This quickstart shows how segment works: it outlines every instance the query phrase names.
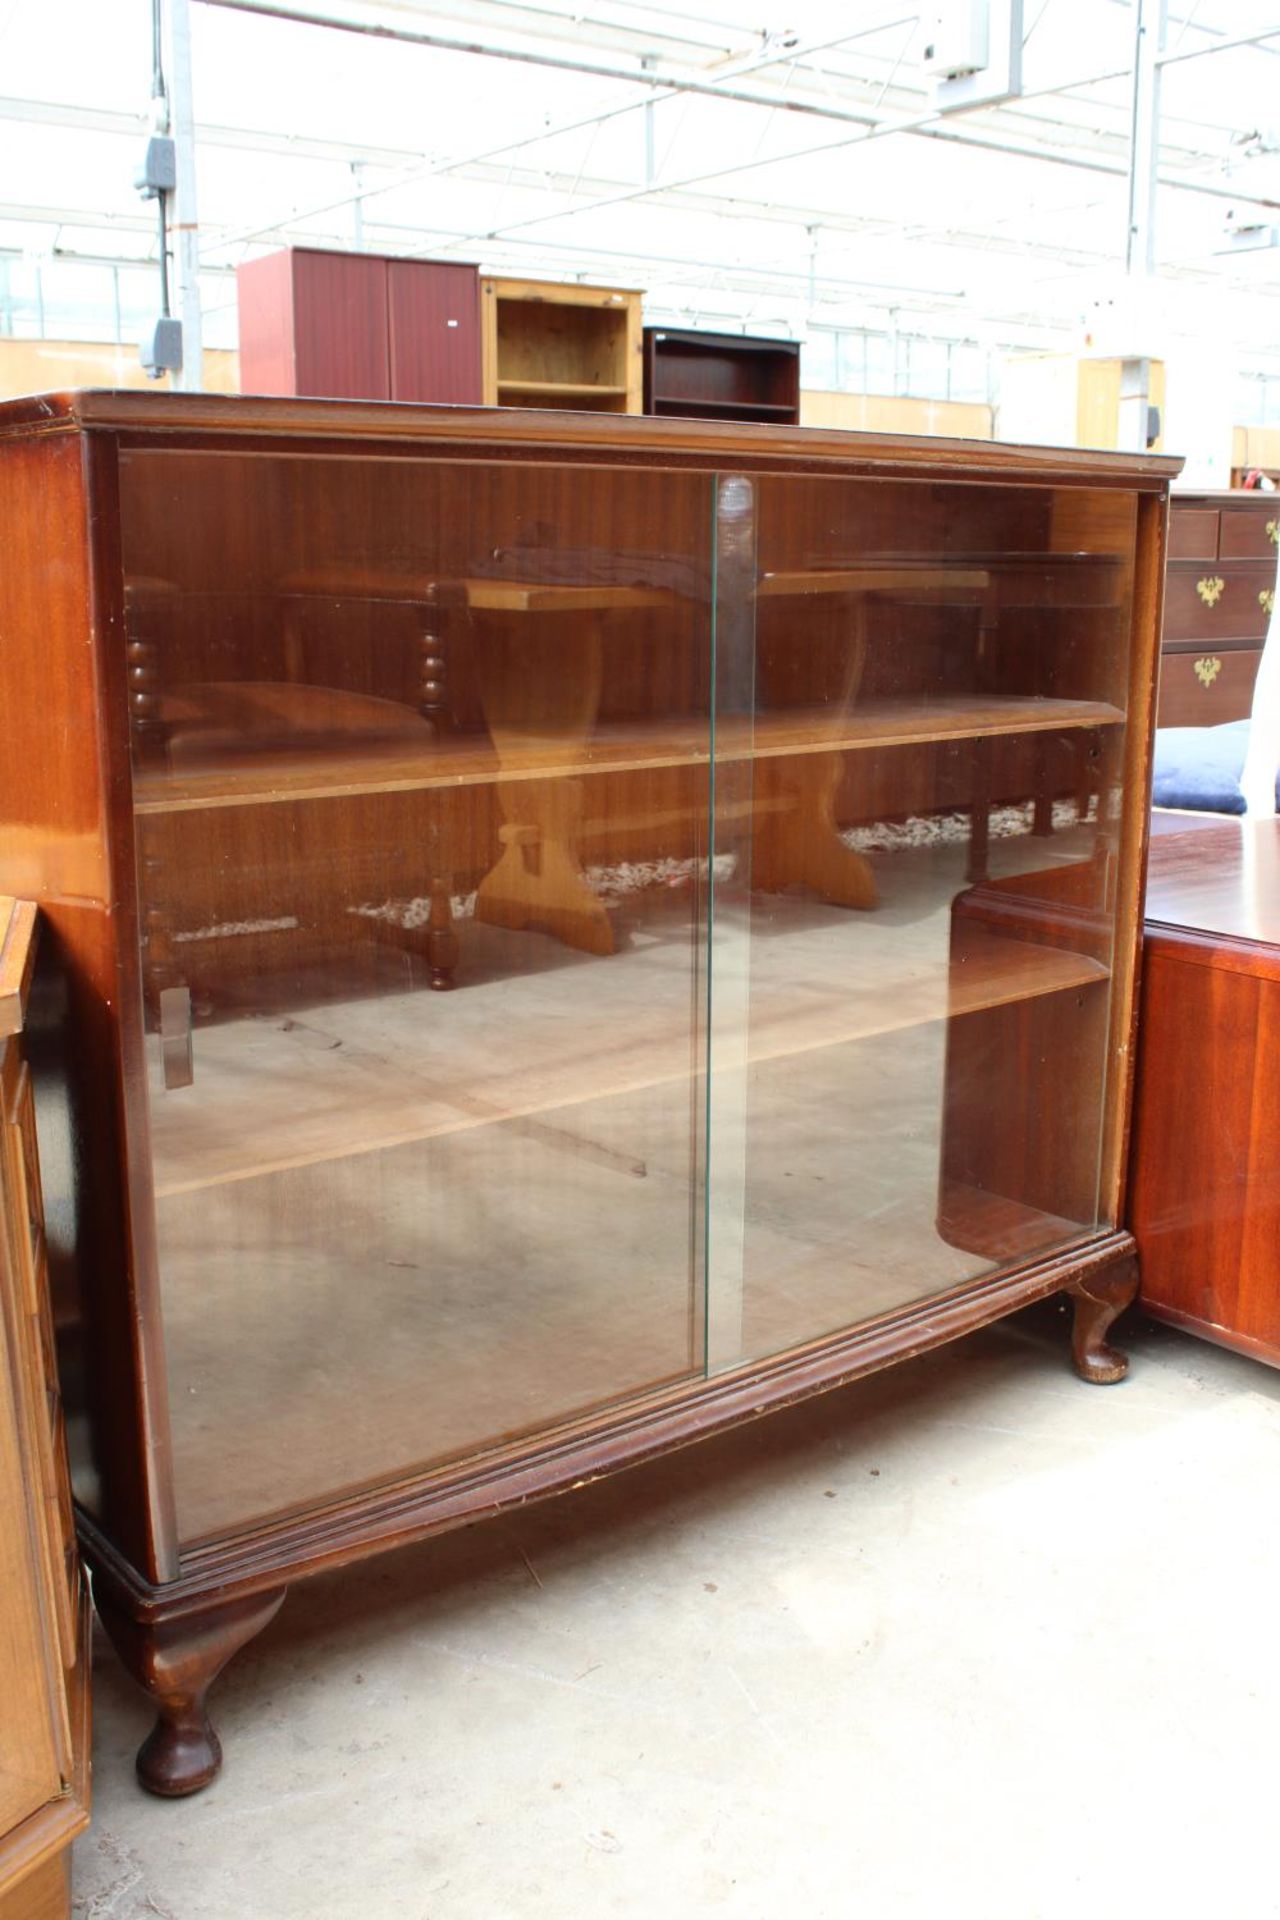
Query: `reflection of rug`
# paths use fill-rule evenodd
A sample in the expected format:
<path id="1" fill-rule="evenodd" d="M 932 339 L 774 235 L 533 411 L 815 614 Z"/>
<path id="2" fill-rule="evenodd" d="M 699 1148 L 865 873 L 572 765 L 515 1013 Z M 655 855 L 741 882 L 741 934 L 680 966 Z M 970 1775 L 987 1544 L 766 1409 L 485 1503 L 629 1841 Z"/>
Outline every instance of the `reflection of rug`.
<path id="1" fill-rule="evenodd" d="M 967 809 L 848 829 L 839 836 L 846 846 L 861 852 L 893 851 L 902 848 L 964 844 L 970 836 L 971 822 Z M 586 875 L 592 887 L 606 904 L 613 904 L 654 888 L 673 890 L 693 884 L 703 873 L 701 861 L 667 858 L 586 868 Z M 375 919 L 408 929 L 428 925 L 431 902 L 425 897 L 370 903 L 351 910 L 362 918 Z M 1030 833 L 1033 812 L 1029 803 L 993 808 L 989 820 L 990 838 L 1011 839 Z M 1054 802 L 1052 827 L 1059 832 L 1080 823 L 1074 801 Z M 715 857 L 714 878 L 724 883 L 732 878 L 736 863 L 732 853 Z M 452 898 L 454 919 L 474 917 L 475 892 Z"/>
<path id="2" fill-rule="evenodd" d="M 840 835 L 845 844 L 860 851 L 886 851 L 904 847 L 963 843 L 970 837 L 971 817 L 967 809 L 934 815 L 910 817 L 900 822 L 881 823 L 847 830 Z M 1013 838 L 1031 832 L 1032 808 L 1030 803 L 994 807 L 989 814 L 989 834 L 991 838 Z M 1075 801 L 1060 801 L 1053 804 L 1053 828 L 1058 831 L 1080 823 Z"/>

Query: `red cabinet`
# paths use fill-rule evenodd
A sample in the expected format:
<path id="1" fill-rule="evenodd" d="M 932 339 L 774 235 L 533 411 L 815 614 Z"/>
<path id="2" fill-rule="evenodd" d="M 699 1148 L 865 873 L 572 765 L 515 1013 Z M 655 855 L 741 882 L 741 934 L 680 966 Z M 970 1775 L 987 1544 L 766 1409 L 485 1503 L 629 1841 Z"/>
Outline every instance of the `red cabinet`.
<path id="1" fill-rule="evenodd" d="M 242 392 L 336 398 L 481 403 L 478 275 L 473 265 L 288 248 L 237 269 L 240 349 L 240 383 Z"/>

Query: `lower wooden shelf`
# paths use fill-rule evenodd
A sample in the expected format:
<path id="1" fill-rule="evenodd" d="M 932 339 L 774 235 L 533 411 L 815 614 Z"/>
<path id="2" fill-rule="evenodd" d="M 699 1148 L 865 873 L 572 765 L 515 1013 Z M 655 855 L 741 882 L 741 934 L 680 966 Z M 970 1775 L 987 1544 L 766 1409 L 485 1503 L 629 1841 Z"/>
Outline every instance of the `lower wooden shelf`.
<path id="1" fill-rule="evenodd" d="M 526 395 L 543 400 L 559 398 L 565 400 L 590 399 L 610 400 L 625 399 L 627 391 L 625 386 L 595 383 L 511 378 L 498 380 L 497 387 L 498 393 L 505 396 Z"/>
<path id="2" fill-rule="evenodd" d="M 970 1252 L 949 1239 L 938 1210 L 944 1035 L 940 1024 L 756 1063 L 744 1078 L 746 1163 L 737 1268 L 720 1253 L 704 1297 L 688 1225 L 701 1206 L 695 1162 L 680 1151 L 695 1088 L 681 1085 L 612 1093 L 536 1119 L 391 1149 L 372 1166 L 357 1156 L 161 1200 L 158 1245 L 166 1279 L 166 1337 L 179 1507 L 187 1539 L 343 1489 L 481 1453 L 552 1424 L 739 1367 L 893 1312 L 1008 1261 L 984 1247 Z M 1026 1208 L 1003 1207 L 1003 1232 L 1027 1259 L 1084 1237 L 1080 1224 Z M 707 1326 L 722 1303 L 737 1322 L 734 1345 Z M 333 1228 L 342 1218 L 358 1223 L 354 1243 Z M 563 1235 L 564 1206 L 572 1204 L 575 1230 Z"/>
<path id="3" fill-rule="evenodd" d="M 1065 1247 L 1094 1230 L 1092 1224 L 1071 1221 L 1027 1205 L 1012 1198 L 959 1182 L 943 1181 L 939 1194 L 938 1231 L 948 1244 L 1002 1265 L 1028 1259 L 1050 1247 Z"/>
<path id="4" fill-rule="evenodd" d="M 659 940 L 603 959 L 571 954 L 542 940 L 533 951 L 556 955 L 543 971 L 504 977 L 501 968 L 457 997 L 401 992 L 221 1021 L 195 1031 L 195 1087 L 156 1094 L 151 1115 L 157 1191 L 160 1198 L 487 1127 L 546 1121 L 579 1106 L 695 1080 L 705 1067 L 706 1037 L 691 1012 L 686 969 L 691 927 L 684 926 L 672 944 Z M 1044 995 L 1106 983 L 1109 969 L 1097 958 L 968 926 L 949 958 L 928 949 L 913 956 L 892 927 L 881 941 L 860 918 L 851 941 L 836 909 L 817 909 L 810 934 L 787 939 L 785 955 L 756 954 L 750 1005 L 735 1037 L 749 1068 Z M 598 1023 L 583 1022 L 584 967 L 607 968 L 609 1014 Z M 519 937 L 476 926 L 473 932 L 500 956 L 505 940 L 527 957 Z M 593 994 L 605 984 L 592 974 Z"/>

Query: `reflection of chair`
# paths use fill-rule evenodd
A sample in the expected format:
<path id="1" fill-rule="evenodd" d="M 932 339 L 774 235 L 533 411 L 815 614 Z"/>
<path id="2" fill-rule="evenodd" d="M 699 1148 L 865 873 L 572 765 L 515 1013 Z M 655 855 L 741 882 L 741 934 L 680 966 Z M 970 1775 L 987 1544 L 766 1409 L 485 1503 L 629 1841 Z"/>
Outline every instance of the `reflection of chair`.
<path id="1" fill-rule="evenodd" d="M 126 604 L 139 863 L 144 921 L 144 990 L 151 1021 L 162 1033 L 167 1084 L 180 1085 L 190 1078 L 191 997 L 215 1002 L 237 976 L 250 979 L 270 969 L 273 953 L 295 968 L 334 946 L 350 946 L 357 921 L 364 935 L 421 951 L 434 987 L 452 986 L 457 950 L 440 847 L 447 797 L 414 791 L 434 749 L 436 725 L 405 702 L 331 686 L 252 678 L 174 682 L 175 667 L 190 650 L 183 617 L 206 617 L 217 596 L 186 595 L 166 582 L 129 582 Z M 423 925 L 411 928 L 371 913 L 392 891 L 430 902 Z M 233 668 L 253 665 L 253 650 L 233 618 L 221 618 L 219 655 Z M 424 673 L 423 704 L 438 692 Z M 295 645 L 291 665 L 300 673 L 304 662 Z"/>
<path id="2" fill-rule="evenodd" d="M 432 737 L 424 721 L 402 702 L 336 688 L 262 680 L 178 684 L 158 696 L 153 724 L 157 750 L 174 773 L 213 765 L 230 768 L 300 757 L 332 758 L 335 768 L 392 751 L 412 752 Z"/>
<path id="3" fill-rule="evenodd" d="M 428 724 L 401 703 L 335 689 L 266 682 L 183 684 L 158 697 L 146 759 L 139 766 L 139 823 L 147 920 L 147 984 L 154 996 L 188 973 L 178 947 L 221 942 L 221 964 L 231 963 L 230 943 L 252 936 L 293 935 L 293 947 L 306 932 L 352 938 L 351 914 L 382 901 L 394 871 L 410 895 L 430 898 L 429 922 L 417 930 L 363 916 L 362 928 L 424 951 L 434 986 L 451 985 L 457 945 L 449 923 L 449 892 L 430 859 L 437 833 L 433 810 L 405 835 L 407 796 L 376 791 L 381 775 L 422 764 L 433 745 Z M 202 780 L 215 789 L 201 797 Z"/>

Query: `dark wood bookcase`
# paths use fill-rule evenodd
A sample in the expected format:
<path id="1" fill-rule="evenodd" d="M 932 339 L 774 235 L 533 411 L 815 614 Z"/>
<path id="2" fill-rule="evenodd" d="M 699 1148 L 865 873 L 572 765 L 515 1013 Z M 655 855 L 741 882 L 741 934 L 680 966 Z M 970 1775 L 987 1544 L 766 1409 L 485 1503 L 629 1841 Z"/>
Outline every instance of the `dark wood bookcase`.
<path id="1" fill-rule="evenodd" d="M 0 407 L 0 504 L 10 559 L 0 576 L 0 702 L 17 748 L 0 757 L 0 886 L 40 901 L 70 1001 L 67 1069 L 44 1105 L 51 1254 L 78 1307 L 63 1323 L 80 1535 L 104 1624 L 159 1712 L 138 1767 L 154 1791 L 193 1792 L 218 1770 L 207 1689 L 297 1579 L 557 1491 L 937 1345 L 1060 1288 L 1075 1296 L 1074 1362 L 1094 1382 L 1125 1371 L 1105 1333 L 1134 1290 L 1133 1242 L 1120 1221 L 1170 460 L 619 415 L 138 394 L 81 394 Z"/>
<path id="2" fill-rule="evenodd" d="M 644 410 L 646 414 L 780 425 L 799 424 L 800 346 L 798 342 L 650 326 L 644 330 Z"/>

